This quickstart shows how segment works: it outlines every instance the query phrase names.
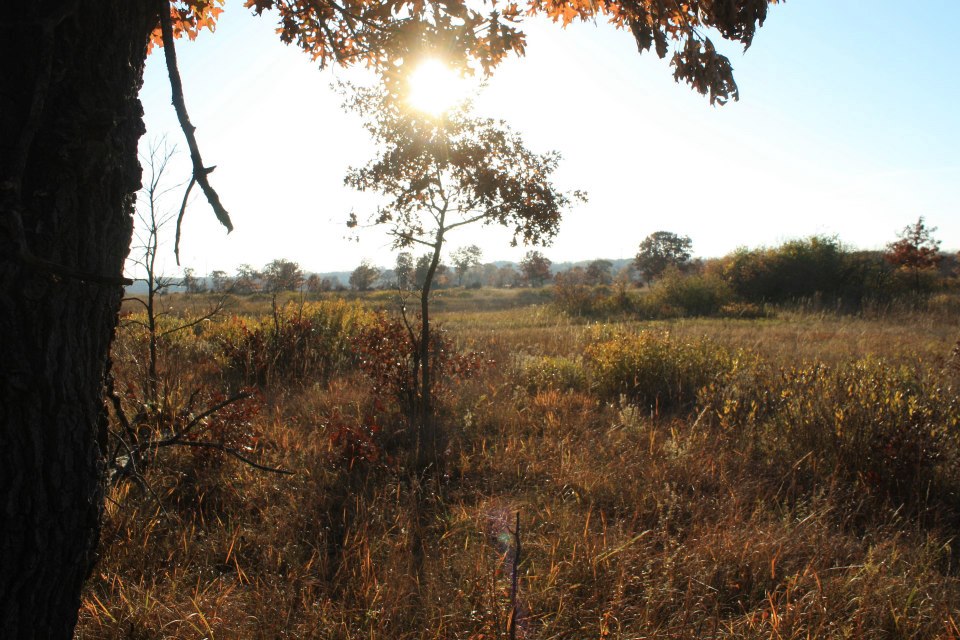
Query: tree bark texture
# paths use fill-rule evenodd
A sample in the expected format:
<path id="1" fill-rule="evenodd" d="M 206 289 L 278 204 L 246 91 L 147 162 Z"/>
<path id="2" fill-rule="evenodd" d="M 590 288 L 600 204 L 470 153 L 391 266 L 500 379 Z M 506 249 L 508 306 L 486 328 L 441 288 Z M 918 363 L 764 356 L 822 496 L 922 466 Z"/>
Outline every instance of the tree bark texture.
<path id="1" fill-rule="evenodd" d="M 0 638 L 72 638 L 84 581 L 92 567 L 98 541 L 103 493 L 103 439 L 105 416 L 101 389 L 122 291 L 119 284 L 131 237 L 133 196 L 141 181 L 136 144 L 144 131 L 139 97 L 148 34 L 156 20 L 156 3 L 136 0 L 33 0 L 0 13 Z"/>

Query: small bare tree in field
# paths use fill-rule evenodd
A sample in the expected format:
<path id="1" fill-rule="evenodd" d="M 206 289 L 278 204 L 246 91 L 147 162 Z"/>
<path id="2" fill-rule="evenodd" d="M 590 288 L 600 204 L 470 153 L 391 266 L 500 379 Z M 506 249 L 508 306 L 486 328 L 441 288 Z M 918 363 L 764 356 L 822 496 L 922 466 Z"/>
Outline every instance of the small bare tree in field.
<path id="1" fill-rule="evenodd" d="M 135 400 L 136 410 L 131 416 L 115 389 L 112 374 L 106 378 L 107 394 L 120 430 L 111 432 L 112 450 L 107 459 L 107 473 L 112 484 L 130 477 L 145 486 L 142 474 L 158 449 L 177 445 L 215 449 L 264 470 L 280 471 L 254 462 L 239 451 L 220 442 L 206 440 L 200 436 L 206 419 L 232 404 L 249 398 L 250 394 L 242 391 L 204 408 L 194 408 L 194 401 L 201 395 L 199 389 L 192 393 L 185 409 L 178 410 L 172 403 L 168 373 L 160 370 L 160 352 L 165 339 L 198 325 L 220 313 L 226 304 L 224 295 L 215 298 L 209 307 L 182 322 L 168 323 L 162 320 L 169 312 L 162 310 L 161 297 L 177 281 L 161 273 L 158 261 L 163 228 L 174 220 L 174 214 L 165 208 L 164 197 L 179 186 L 168 184 L 168 163 L 177 151 L 162 140 L 150 144 L 147 152 L 141 159 L 148 177 L 137 206 L 137 238 L 139 244 L 129 262 L 143 274 L 139 279 L 147 285 L 145 297 L 131 296 L 123 300 L 142 306 L 144 316 L 127 318 L 123 326 L 138 326 L 145 330 L 147 339 L 146 371 L 140 383 L 140 396 Z M 177 416 L 191 416 L 183 421 Z"/>
<path id="2" fill-rule="evenodd" d="M 437 458 L 438 434 L 432 418 L 429 300 L 447 235 L 469 224 L 497 224 L 513 230 L 513 243 L 547 244 L 558 230 L 562 212 L 571 204 L 571 197 L 555 188 L 550 179 L 561 157 L 555 151 L 539 155 L 526 147 L 519 135 L 501 121 L 472 116 L 467 103 L 436 117 L 413 110 L 382 88 L 351 88 L 344 106 L 360 115 L 378 147 L 376 157 L 363 167 L 350 168 L 344 183 L 360 191 L 370 191 L 384 195 L 384 202 L 371 218 L 372 224 L 387 226 L 396 249 L 407 249 L 417 245 L 426 248 L 429 261 L 420 295 L 419 337 L 408 323 L 411 341 L 415 351 L 414 378 L 419 377 L 417 443 L 418 459 L 428 462 Z M 357 226 L 357 218 L 351 215 L 350 226 Z"/>

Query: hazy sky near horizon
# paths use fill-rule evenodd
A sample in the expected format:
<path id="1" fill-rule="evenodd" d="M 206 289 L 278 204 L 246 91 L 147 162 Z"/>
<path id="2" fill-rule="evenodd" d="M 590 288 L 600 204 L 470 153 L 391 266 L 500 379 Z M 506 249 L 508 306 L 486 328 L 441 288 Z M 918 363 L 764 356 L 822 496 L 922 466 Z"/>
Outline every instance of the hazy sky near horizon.
<path id="1" fill-rule="evenodd" d="M 882 248 L 903 227 L 923 215 L 947 249 L 960 249 L 960 46 L 954 32 L 960 20 L 960 1 L 930 0 L 909 8 L 893 0 L 792 0 L 774 7 L 748 53 L 726 44 L 741 94 L 741 101 L 718 107 L 673 79 L 666 60 L 637 52 L 632 36 L 603 24 L 556 25 L 540 20 L 527 22 L 527 56 L 504 63 L 477 100 L 478 112 L 507 120 L 535 151 L 559 150 L 564 158 L 555 178 L 561 188 L 587 190 L 590 200 L 567 213 L 555 242 L 543 252 L 555 262 L 633 256 L 641 239 L 653 231 L 667 230 L 691 236 L 697 256 L 720 256 L 740 246 L 773 245 L 788 239 L 826 233 L 858 248 Z M 375 208 L 375 200 L 342 186 L 347 167 L 365 163 L 374 151 L 357 117 L 344 113 L 330 83 L 338 79 L 369 81 L 366 71 L 316 68 L 307 55 L 278 41 L 273 17 L 253 17 L 237 0 L 229 0 L 216 32 L 177 46 L 187 104 L 206 165 L 218 165 L 211 177 L 237 228 L 228 237 L 202 197 L 194 197 L 185 217 L 181 263 L 203 273 L 248 263 L 258 267 L 275 258 L 293 259 L 308 271 L 350 271 L 364 258 L 386 267 L 395 261 L 387 238 L 377 230 L 361 230 L 359 243 L 347 239 L 346 217 L 353 209 L 361 219 Z M 189 176 L 188 153 L 173 110 L 162 54 L 149 56 L 142 93 L 147 131 L 140 148 L 164 135 L 181 150 L 170 174 L 179 182 Z M 448 238 L 449 249 L 478 242 L 486 260 L 519 259 L 527 248 L 511 248 L 504 232 L 466 228 Z M 165 248 L 165 272 L 174 273 L 172 239 Z M 165 202 L 171 211 L 179 207 L 179 190 Z"/>

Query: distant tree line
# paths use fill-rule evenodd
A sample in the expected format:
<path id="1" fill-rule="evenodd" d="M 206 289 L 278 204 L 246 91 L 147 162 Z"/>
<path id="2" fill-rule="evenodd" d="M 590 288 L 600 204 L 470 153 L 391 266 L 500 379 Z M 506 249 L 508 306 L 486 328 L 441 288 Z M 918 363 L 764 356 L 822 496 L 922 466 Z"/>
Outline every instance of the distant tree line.
<path id="1" fill-rule="evenodd" d="M 853 250 L 834 236 L 815 236 L 787 241 L 776 247 L 740 248 L 722 258 L 694 259 L 691 238 L 667 231 L 656 231 L 640 242 L 634 261 L 616 272 L 611 260 L 598 259 L 556 272 L 550 259 L 539 251 L 531 250 L 517 264 L 482 262 L 483 252 L 476 244 L 458 248 L 437 265 L 432 289 L 493 287 L 497 288 L 540 287 L 554 282 L 558 297 L 572 301 L 564 304 L 583 312 L 599 294 L 592 288 L 647 286 L 670 305 L 675 304 L 694 313 L 710 312 L 727 302 L 780 303 L 811 298 L 858 308 L 865 300 L 882 301 L 907 295 L 922 295 L 956 283 L 960 272 L 957 256 L 942 253 L 934 231 L 922 218 L 902 229 L 884 250 Z M 335 276 L 306 275 L 297 262 L 279 258 L 258 269 L 244 263 L 231 275 L 221 270 L 212 271 L 207 278 L 199 277 L 191 267 L 184 270 L 182 285 L 188 293 L 212 292 L 241 294 L 305 291 L 312 293 L 347 290 L 366 291 L 381 289 L 419 290 L 423 285 L 431 256 L 402 251 L 397 254 L 392 268 L 382 268 L 365 259 L 354 269 L 345 285 Z"/>
<path id="2" fill-rule="evenodd" d="M 259 269 L 247 264 L 240 265 L 232 276 L 223 270 L 214 270 L 206 278 L 198 277 L 194 269 L 185 268 L 182 283 L 187 293 L 202 293 L 208 291 L 216 293 L 231 293 L 241 295 L 257 293 L 277 293 L 285 291 L 301 291 L 318 292 L 335 290 L 344 288 L 337 278 L 322 278 L 316 274 L 306 276 L 298 263 L 284 259 L 275 259 Z"/>
<path id="3" fill-rule="evenodd" d="M 599 285 L 610 284 L 601 261 L 595 261 L 586 268 L 578 266 L 555 275 L 554 297 L 558 306 L 571 313 L 600 315 L 618 311 L 657 316 L 755 313 L 766 303 L 811 302 L 847 310 L 861 309 L 865 303 L 885 303 L 895 300 L 919 300 L 933 292 L 960 288 L 960 257 L 942 253 L 934 231 L 922 218 L 902 229 L 883 251 L 855 251 L 833 236 L 817 236 L 787 241 L 776 247 L 741 248 L 721 258 L 705 260 L 692 258 L 692 241 L 687 237 L 665 231 L 655 232 L 641 242 L 632 265 L 615 277 L 616 291 Z M 646 285 L 644 295 L 628 295 L 626 289 L 635 285 Z"/>

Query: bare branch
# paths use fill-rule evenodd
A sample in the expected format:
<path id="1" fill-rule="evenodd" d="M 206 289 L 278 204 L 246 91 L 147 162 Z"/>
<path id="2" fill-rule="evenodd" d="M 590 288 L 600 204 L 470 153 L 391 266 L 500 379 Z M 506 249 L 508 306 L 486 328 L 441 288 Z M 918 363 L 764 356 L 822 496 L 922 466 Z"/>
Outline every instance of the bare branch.
<path id="1" fill-rule="evenodd" d="M 435 248 L 435 243 L 424 240 L 415 236 L 411 233 L 407 233 L 400 231 L 390 231 L 389 234 L 407 241 L 415 243 L 418 243 L 431 248 Z"/>
<path id="2" fill-rule="evenodd" d="M 285 475 L 293 475 L 297 474 L 293 471 L 261 464 L 256 462 L 245 456 L 238 450 L 220 443 L 204 441 L 196 441 L 176 439 L 177 440 L 166 440 L 162 442 L 154 444 L 155 447 L 178 446 L 185 446 L 215 449 L 232 456 L 250 466 L 263 471 Z"/>
<path id="3" fill-rule="evenodd" d="M 213 317 L 222 311 L 225 305 L 225 298 L 220 298 L 213 308 L 209 309 L 205 314 L 187 323 L 162 332 L 159 335 L 161 338 L 187 329 L 195 326 Z"/>
<path id="4" fill-rule="evenodd" d="M 120 302 L 136 302 L 141 304 L 146 309 L 150 309 L 146 302 L 142 299 L 138 297 L 124 297 Z"/>
<path id="5" fill-rule="evenodd" d="M 207 177 L 216 167 L 204 167 L 198 145 L 194 134 L 196 129 L 190 122 L 185 103 L 182 82 L 177 64 L 169 2 L 162 0 L 158 4 L 165 59 L 172 90 L 172 99 L 179 122 L 187 140 L 193 166 L 193 180 L 199 183 L 207 199 L 219 221 L 229 232 L 234 229 L 228 213 L 221 203 L 218 195 L 209 182 Z"/>
<path id="6" fill-rule="evenodd" d="M 490 215 L 489 211 L 484 213 L 449 224 L 446 226 L 445 231 L 449 231 L 458 227 L 473 223 L 483 219 Z"/>
<path id="7" fill-rule="evenodd" d="M 179 247 L 180 243 L 182 222 L 184 217 L 189 195 L 196 180 L 194 176 L 190 181 L 185 191 L 179 213 L 177 217 L 176 226 L 174 252 L 177 266 L 180 266 L 180 260 Z"/>
<path id="8" fill-rule="evenodd" d="M 203 420 L 223 408 L 231 404 L 250 397 L 252 394 L 245 392 L 240 392 L 210 407 L 206 410 L 192 419 L 187 425 L 178 431 L 158 441 L 153 441 L 139 448 L 146 448 L 164 446 L 175 443 Z"/>

